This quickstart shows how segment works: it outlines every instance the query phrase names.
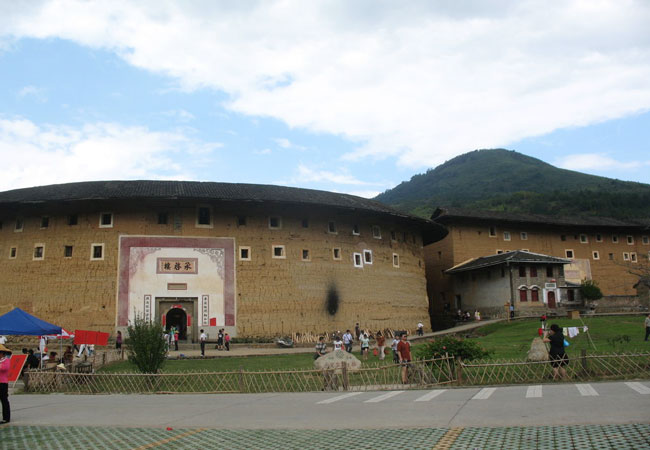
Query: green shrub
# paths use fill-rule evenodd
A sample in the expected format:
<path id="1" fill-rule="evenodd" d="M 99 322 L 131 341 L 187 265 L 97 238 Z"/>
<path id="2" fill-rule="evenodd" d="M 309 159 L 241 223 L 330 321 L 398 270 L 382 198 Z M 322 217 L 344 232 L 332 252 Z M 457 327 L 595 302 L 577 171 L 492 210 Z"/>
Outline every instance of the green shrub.
<path id="1" fill-rule="evenodd" d="M 586 300 L 597 300 L 602 299 L 603 295 L 601 290 L 595 281 L 591 280 L 583 280 L 581 284 L 580 291 L 582 298 Z"/>
<path id="2" fill-rule="evenodd" d="M 167 343 L 163 338 L 164 330 L 160 323 L 148 321 L 140 317 L 136 317 L 133 323 L 127 327 L 127 338 L 125 342 L 128 349 L 128 358 L 138 369 L 141 373 L 158 373 L 166 360 L 167 354 Z"/>
<path id="3" fill-rule="evenodd" d="M 452 336 L 446 336 L 442 338 L 427 342 L 418 347 L 415 352 L 415 356 L 420 359 L 429 359 L 446 355 L 447 354 L 454 357 L 460 357 L 464 360 L 468 360 L 485 358 L 489 356 L 491 352 L 484 349 L 475 341 L 471 340 L 457 338 Z"/>

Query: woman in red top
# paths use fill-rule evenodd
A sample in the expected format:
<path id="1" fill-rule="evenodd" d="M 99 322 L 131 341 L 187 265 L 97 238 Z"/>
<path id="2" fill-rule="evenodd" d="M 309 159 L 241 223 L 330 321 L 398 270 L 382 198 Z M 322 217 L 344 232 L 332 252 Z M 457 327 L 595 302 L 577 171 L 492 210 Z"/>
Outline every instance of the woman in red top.
<path id="1" fill-rule="evenodd" d="M 402 382 L 407 385 L 408 379 L 408 367 L 411 360 L 410 344 L 407 340 L 407 334 L 403 333 L 397 347 L 397 351 L 402 368 Z"/>
<path id="2" fill-rule="evenodd" d="M 8 379 L 10 368 L 11 350 L 0 343 L 0 401 L 2 405 L 2 420 L 0 424 L 10 423 L 10 405 L 8 399 Z"/>

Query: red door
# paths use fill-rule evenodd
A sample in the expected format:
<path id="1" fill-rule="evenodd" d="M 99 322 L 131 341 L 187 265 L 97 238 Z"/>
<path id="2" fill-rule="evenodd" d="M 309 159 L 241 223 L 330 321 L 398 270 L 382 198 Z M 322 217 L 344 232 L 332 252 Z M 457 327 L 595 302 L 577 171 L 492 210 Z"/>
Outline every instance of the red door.
<path id="1" fill-rule="evenodd" d="M 547 299 L 549 308 L 556 308 L 556 305 L 555 292 L 549 290 Z"/>

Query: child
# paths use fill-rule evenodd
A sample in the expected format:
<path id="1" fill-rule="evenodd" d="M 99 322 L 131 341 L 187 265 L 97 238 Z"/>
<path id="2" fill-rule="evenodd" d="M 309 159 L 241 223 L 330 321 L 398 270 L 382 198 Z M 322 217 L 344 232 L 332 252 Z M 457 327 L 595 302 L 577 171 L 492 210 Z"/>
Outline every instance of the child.
<path id="1" fill-rule="evenodd" d="M 226 351 L 229 351 L 230 349 L 230 337 L 228 333 L 226 333 L 224 339 L 225 343 L 225 347 Z"/>

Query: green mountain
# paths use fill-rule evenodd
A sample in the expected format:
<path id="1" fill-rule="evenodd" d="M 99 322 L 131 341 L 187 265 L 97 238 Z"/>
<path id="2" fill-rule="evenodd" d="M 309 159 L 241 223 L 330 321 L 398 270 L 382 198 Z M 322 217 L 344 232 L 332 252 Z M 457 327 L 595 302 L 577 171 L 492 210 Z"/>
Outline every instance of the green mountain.
<path id="1" fill-rule="evenodd" d="M 410 213 L 428 218 L 437 206 L 442 206 L 483 209 L 488 210 L 559 215 L 601 216 L 625 219 L 650 217 L 650 185 L 595 176 L 558 168 L 542 161 L 516 152 L 503 149 L 475 150 L 457 157 L 423 174 L 414 175 L 411 179 L 379 195 L 374 199 Z"/>

